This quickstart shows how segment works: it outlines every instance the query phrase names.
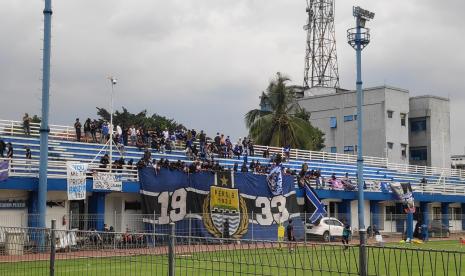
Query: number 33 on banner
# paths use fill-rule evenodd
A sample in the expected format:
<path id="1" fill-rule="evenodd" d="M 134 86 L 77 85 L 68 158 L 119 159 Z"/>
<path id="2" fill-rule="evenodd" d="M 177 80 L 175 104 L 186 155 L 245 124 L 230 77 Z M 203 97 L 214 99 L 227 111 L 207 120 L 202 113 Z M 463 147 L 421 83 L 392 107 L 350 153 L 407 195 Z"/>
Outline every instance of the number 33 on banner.
<path id="1" fill-rule="evenodd" d="M 273 222 L 278 223 L 283 222 L 289 219 L 289 213 L 286 207 L 286 198 L 281 195 L 280 196 L 276 196 L 271 199 L 264 197 L 257 197 L 255 202 L 255 206 L 261 208 L 261 214 L 257 214 L 256 217 L 257 223 L 261 225 L 272 225 Z M 278 212 L 272 214 L 272 208 L 277 208 Z"/>

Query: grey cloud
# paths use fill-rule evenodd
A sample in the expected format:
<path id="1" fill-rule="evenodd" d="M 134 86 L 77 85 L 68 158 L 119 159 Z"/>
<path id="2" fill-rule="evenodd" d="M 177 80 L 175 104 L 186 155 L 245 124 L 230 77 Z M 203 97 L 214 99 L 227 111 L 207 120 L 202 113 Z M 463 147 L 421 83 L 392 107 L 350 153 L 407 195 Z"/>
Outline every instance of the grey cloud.
<path id="1" fill-rule="evenodd" d="M 112 73 L 120 79 L 116 92 L 115 106 L 125 106 L 134 112 L 143 109 L 169 116 L 192 127 L 204 129 L 210 133 L 220 130 L 235 137 L 243 136 L 246 132 L 243 122 L 244 112 L 258 106 L 258 96 L 277 71 L 285 72 L 298 84 L 302 83 L 305 45 L 305 33 L 302 28 L 306 21 L 305 1 L 253 0 L 176 0 L 172 1 L 150 0 L 98 0 L 76 0 L 58 1 L 54 0 L 53 29 L 51 123 L 70 124 L 75 117 L 95 116 L 95 106 L 107 106 L 109 101 L 109 84 L 105 77 Z M 461 48 L 465 41 L 463 34 L 465 20 L 461 15 L 465 2 L 457 0 L 442 2 L 427 0 L 392 1 L 336 0 L 336 31 L 340 73 L 342 86 L 351 90 L 354 86 L 355 53 L 346 42 L 346 29 L 354 25 L 351 9 L 354 4 L 376 11 L 376 18 L 368 24 L 372 29 L 372 42 L 364 52 L 364 81 L 367 86 L 385 83 L 409 89 L 413 95 L 431 93 L 451 98 L 453 151 L 463 151 L 465 131 L 459 119 L 465 116 L 463 82 L 465 56 Z M 0 35 L 4 38 L 0 44 L 0 91 L 2 98 L 8 99 L 8 105 L 2 104 L 0 117 L 6 119 L 19 119 L 22 112 L 40 113 L 41 36 L 43 1 L 3 0 L 0 4 Z"/>

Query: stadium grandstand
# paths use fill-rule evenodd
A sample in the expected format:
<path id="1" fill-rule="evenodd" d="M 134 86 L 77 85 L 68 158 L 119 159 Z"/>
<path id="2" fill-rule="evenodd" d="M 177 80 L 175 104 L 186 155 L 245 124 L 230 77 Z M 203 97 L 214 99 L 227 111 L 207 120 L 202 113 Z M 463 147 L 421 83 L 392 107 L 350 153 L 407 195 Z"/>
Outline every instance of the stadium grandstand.
<path id="1" fill-rule="evenodd" d="M 122 178 L 122 188 L 121 192 L 110 191 L 101 192 L 93 190 L 91 174 L 87 180 L 87 198 L 83 201 L 67 200 L 67 171 L 66 162 L 71 161 L 89 164 L 89 171 L 109 171 L 109 166 L 102 165 L 100 161 L 110 150 L 97 143 L 77 142 L 74 127 L 68 126 L 50 125 L 48 178 L 47 223 L 53 218 L 59 221 L 58 228 L 65 229 L 77 228 L 102 230 L 107 225 L 113 226 L 116 231 L 140 231 L 143 227 L 139 176 L 137 166 L 148 150 L 134 146 L 125 146 L 123 150 L 114 146 L 112 163 L 117 163 L 122 157 L 125 161 L 112 169 Z M 463 214 L 465 207 L 465 172 L 462 170 L 390 163 L 387 159 L 365 156 L 364 161 L 366 219 L 369 225 L 375 226 L 383 233 L 403 233 L 405 229 L 405 219 L 401 205 L 390 191 L 386 191 L 386 184 L 396 182 L 411 184 L 417 208 L 415 219 L 427 221 L 438 220 L 449 226 L 451 233 L 465 230 L 465 221 Z M 286 174 L 297 175 L 305 163 L 310 170 L 318 171 L 320 177 L 312 178 L 311 184 L 326 207 L 327 214 L 351 225 L 353 230 L 357 230 L 357 196 L 355 190 L 335 187 L 329 184 L 327 180 L 349 178 L 355 185 L 356 179 L 356 155 L 350 155 L 292 149 L 287 153 L 286 149 L 254 145 L 254 154 L 230 158 L 214 156 L 214 160 L 221 170 L 239 170 L 244 163 L 250 169 L 250 163 L 260 163 L 266 168 L 270 162 L 270 157 L 263 151 L 269 151 L 270 156 L 281 154 L 288 157 L 283 164 Z M 7 176 L 0 183 L 0 218 L 5 226 L 25 227 L 34 225 L 38 179 L 39 139 L 38 124 L 30 123 L 30 135 L 25 135 L 22 121 L 0 120 L 0 139 L 12 145 L 14 150 L 13 158 L 2 158 L 0 161 L 8 161 Z M 182 141 L 176 141 L 175 147 L 168 151 L 161 152 L 150 149 L 152 164 L 158 166 L 160 159 L 167 160 L 171 164 L 182 163 L 185 169 L 198 160 L 186 152 L 186 144 Z M 295 181 L 297 200 L 303 195 Z M 31 153 L 30 158 L 25 158 L 28 148 Z"/>

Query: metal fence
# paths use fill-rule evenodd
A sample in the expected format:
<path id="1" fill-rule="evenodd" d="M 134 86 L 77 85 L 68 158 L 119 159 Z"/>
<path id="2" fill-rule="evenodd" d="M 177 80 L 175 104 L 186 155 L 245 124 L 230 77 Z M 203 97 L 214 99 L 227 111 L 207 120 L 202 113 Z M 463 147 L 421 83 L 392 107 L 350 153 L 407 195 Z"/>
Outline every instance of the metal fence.
<path id="1" fill-rule="evenodd" d="M 181 220 L 175 221 L 166 220 L 164 216 L 156 213 L 150 214 L 136 214 L 113 212 L 109 212 L 105 214 L 80 214 L 66 213 L 66 208 L 56 206 L 55 208 L 62 208 L 63 213 L 56 210 L 46 216 L 47 223 L 54 218 L 57 222 L 57 229 L 61 230 L 84 231 L 111 229 L 116 232 L 129 233 L 169 233 L 169 222 L 178 223 L 177 234 L 184 236 L 198 236 L 207 231 L 203 219 L 211 214 L 187 213 Z M 303 213 L 289 215 L 293 220 L 297 238 L 302 242 L 315 241 L 331 241 L 340 239 L 344 225 L 350 225 L 353 236 L 358 236 L 357 217 L 352 217 L 352 213 L 335 213 L 331 211 L 329 217 L 324 218 L 317 223 L 311 224 L 308 219 L 313 215 Z M 407 226 L 407 214 L 394 214 L 382 212 L 383 213 L 370 213 L 365 219 L 370 238 L 374 239 L 377 231 L 386 239 L 392 241 L 398 241 L 405 238 Z M 444 214 L 431 214 L 427 215 L 428 238 L 446 238 L 458 240 L 461 236 L 465 236 L 464 222 L 465 218 L 460 208 L 452 208 L 454 213 Z M 253 240 L 259 239 L 264 236 L 269 236 L 277 237 L 277 225 L 274 219 L 268 221 L 263 213 L 249 213 L 240 215 L 248 218 L 247 230 L 242 237 Z M 9 226 L 26 227 L 34 225 L 38 225 L 39 215 L 35 214 L 27 214 L 17 215 L 8 214 L 0 216 L 0 225 Z M 420 228 L 425 218 L 424 214 L 415 214 L 413 223 L 415 237 L 422 239 Z M 287 226 L 287 217 L 283 225 Z"/>
<path id="2" fill-rule="evenodd" d="M 359 245 L 344 245 L 337 243 L 322 243 L 254 240 L 242 240 L 176 235 L 173 223 L 168 234 L 108 232 L 67 230 L 39 228 L 22 228 L 0 227 L 0 275 L 161 275 L 320 275 L 359 275 Z M 368 275 L 462 275 L 465 264 L 465 251 L 428 250 L 409 247 L 391 247 L 386 246 L 367 246 L 367 265 Z"/>

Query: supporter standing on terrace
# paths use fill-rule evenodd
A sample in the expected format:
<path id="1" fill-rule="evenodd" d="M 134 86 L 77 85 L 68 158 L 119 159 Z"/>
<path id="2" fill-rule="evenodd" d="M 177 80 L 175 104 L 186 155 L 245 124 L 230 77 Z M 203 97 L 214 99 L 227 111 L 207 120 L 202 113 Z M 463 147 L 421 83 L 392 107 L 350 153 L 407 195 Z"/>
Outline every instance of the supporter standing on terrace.
<path id="1" fill-rule="evenodd" d="M 84 124 L 84 128 L 85 142 L 89 142 L 91 126 L 91 119 L 89 118 L 88 117 Z"/>
<path id="2" fill-rule="evenodd" d="M 97 120 L 93 120 L 90 125 L 90 131 L 92 138 L 92 142 L 95 143 L 97 142 L 96 134 L 97 130 L 97 125 L 98 125 L 96 121 Z"/>
<path id="3" fill-rule="evenodd" d="M 286 161 L 288 161 L 290 159 L 290 155 L 291 147 L 290 145 L 287 145 L 283 150 Z"/>
<path id="4" fill-rule="evenodd" d="M 100 168 L 107 168 L 107 167 L 110 162 L 108 154 L 106 154 L 101 158 L 100 162 L 101 166 L 100 164 Z"/>
<path id="5" fill-rule="evenodd" d="M 3 158 L 4 158 L 4 153 L 6 146 L 5 142 L 1 139 L 0 140 L 0 157 Z"/>
<path id="6" fill-rule="evenodd" d="M 263 152 L 263 158 L 269 158 L 270 156 L 269 147 L 267 146 L 265 150 Z"/>
<path id="7" fill-rule="evenodd" d="M 129 130 L 130 139 L 132 147 L 133 146 L 137 145 L 136 144 L 137 136 L 136 128 L 132 125 Z"/>
<path id="8" fill-rule="evenodd" d="M 249 154 L 250 156 L 254 156 L 254 148 L 253 141 L 250 137 L 248 140 L 248 146 Z"/>
<path id="9" fill-rule="evenodd" d="M 200 152 L 201 154 L 205 154 L 206 135 L 202 129 L 199 135 Z"/>
<path id="10" fill-rule="evenodd" d="M 31 119 L 28 114 L 29 113 L 25 113 L 24 117 L 23 118 L 23 127 L 25 135 L 30 135 L 30 125 Z"/>
<path id="11" fill-rule="evenodd" d="M 81 128 L 82 126 L 79 120 L 79 118 L 76 118 L 76 120 L 74 126 L 76 133 L 76 138 L 77 142 L 80 142 L 81 138 Z"/>
<path id="12" fill-rule="evenodd" d="M 108 139 L 109 131 L 109 127 L 107 122 L 105 120 L 102 125 L 101 137 L 100 138 L 100 143 L 106 143 L 106 142 Z"/>
<path id="13" fill-rule="evenodd" d="M 7 155 L 6 157 L 10 159 L 12 159 L 14 155 L 13 146 L 10 141 L 9 143 L 8 141 L 7 145 L 8 149 L 7 151 Z"/>

